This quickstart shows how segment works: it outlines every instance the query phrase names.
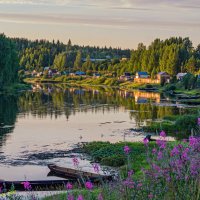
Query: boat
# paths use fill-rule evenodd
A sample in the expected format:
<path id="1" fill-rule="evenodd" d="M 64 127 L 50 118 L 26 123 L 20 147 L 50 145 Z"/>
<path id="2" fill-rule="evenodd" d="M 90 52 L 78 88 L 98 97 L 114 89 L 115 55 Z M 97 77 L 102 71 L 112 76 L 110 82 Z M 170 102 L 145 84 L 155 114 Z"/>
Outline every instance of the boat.
<path id="1" fill-rule="evenodd" d="M 53 191 L 57 189 L 57 188 L 61 189 L 65 189 L 65 186 L 69 181 L 72 182 L 74 181 L 75 182 L 74 180 L 66 180 L 62 179 L 64 180 L 43 180 L 27 181 L 28 180 L 22 181 L 12 181 L 0 180 L 0 185 L 2 188 L 2 190 L 6 190 L 3 192 L 8 192 L 6 191 L 11 189 L 10 188 L 14 187 L 15 190 L 20 191 L 25 191 L 26 189 L 24 187 L 23 182 L 29 182 L 29 183 L 31 186 L 31 191 Z"/>
<path id="2" fill-rule="evenodd" d="M 49 164 L 48 167 L 52 173 L 59 176 L 59 177 L 63 177 L 68 178 L 81 180 L 83 179 L 87 179 L 95 182 L 96 181 L 100 180 L 109 181 L 113 180 L 113 176 L 111 175 L 106 175 L 98 174 L 90 172 L 87 172 L 76 169 L 61 167 L 54 164 Z"/>

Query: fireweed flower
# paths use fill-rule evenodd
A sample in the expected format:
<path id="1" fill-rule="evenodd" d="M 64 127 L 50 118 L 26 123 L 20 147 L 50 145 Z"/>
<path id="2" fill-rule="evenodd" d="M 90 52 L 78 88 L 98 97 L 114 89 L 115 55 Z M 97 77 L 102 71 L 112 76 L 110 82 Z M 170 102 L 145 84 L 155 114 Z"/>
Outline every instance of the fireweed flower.
<path id="1" fill-rule="evenodd" d="M 149 141 L 146 137 L 143 141 L 144 145 L 147 146 L 149 142 Z"/>
<path id="2" fill-rule="evenodd" d="M 149 199 L 153 199 L 153 194 L 150 193 L 148 196 Z"/>
<path id="3" fill-rule="evenodd" d="M 94 171 L 97 173 L 99 173 L 100 169 L 100 168 L 99 164 L 95 163 L 94 162 L 93 167 Z"/>
<path id="4" fill-rule="evenodd" d="M 98 196 L 98 200 L 103 200 L 103 196 L 101 192 Z"/>
<path id="5" fill-rule="evenodd" d="M 122 182 L 123 185 L 129 188 L 134 188 L 134 184 L 136 184 L 129 178 L 126 179 L 126 180 Z"/>
<path id="6" fill-rule="evenodd" d="M 197 120 L 197 123 L 200 127 L 200 116 Z"/>
<path id="7" fill-rule="evenodd" d="M 130 152 L 130 147 L 128 146 L 124 146 L 124 150 L 125 154 L 129 154 Z"/>
<path id="8" fill-rule="evenodd" d="M 152 153 L 155 154 L 156 154 L 157 150 L 156 148 L 153 148 Z"/>
<path id="9" fill-rule="evenodd" d="M 78 167 L 79 163 L 78 158 L 77 157 L 73 157 L 73 159 L 72 160 L 75 167 Z"/>
<path id="10" fill-rule="evenodd" d="M 131 170 L 129 171 L 128 172 L 128 177 L 130 177 L 135 173 L 133 172 L 135 171 Z"/>
<path id="11" fill-rule="evenodd" d="M 81 195 L 79 195 L 77 199 L 78 200 L 84 200 L 83 196 Z"/>
<path id="12" fill-rule="evenodd" d="M 157 140 L 156 143 L 159 147 L 159 148 L 164 149 L 166 148 L 166 144 L 167 144 L 165 140 Z"/>
<path id="13" fill-rule="evenodd" d="M 159 150 L 157 157 L 158 160 L 161 160 L 163 157 L 163 153 L 160 151 Z"/>
<path id="14" fill-rule="evenodd" d="M 71 183 L 67 183 L 66 185 L 66 189 L 69 190 L 73 189 L 73 185 Z"/>
<path id="15" fill-rule="evenodd" d="M 183 152 L 182 153 L 181 158 L 185 160 L 186 160 L 190 159 L 188 157 L 188 153 L 190 149 L 189 148 L 185 148 Z"/>
<path id="16" fill-rule="evenodd" d="M 198 144 L 198 139 L 194 137 L 190 137 L 189 140 L 189 146 L 193 147 L 194 149 Z"/>
<path id="17" fill-rule="evenodd" d="M 68 193 L 67 200 L 74 200 L 74 199 L 73 195 L 69 194 Z"/>
<path id="18" fill-rule="evenodd" d="M 161 131 L 160 134 L 161 137 L 165 138 L 166 136 L 166 135 L 165 131 Z"/>
<path id="19" fill-rule="evenodd" d="M 180 152 L 178 146 L 175 146 L 172 150 L 170 154 L 172 156 L 179 155 Z"/>
<path id="20" fill-rule="evenodd" d="M 32 188 L 31 184 L 29 183 L 31 182 L 26 181 L 21 183 L 23 184 L 25 190 L 31 190 Z"/>
<path id="21" fill-rule="evenodd" d="M 85 184 L 85 186 L 88 190 L 92 190 L 93 188 L 93 184 L 89 181 L 88 180 Z"/>

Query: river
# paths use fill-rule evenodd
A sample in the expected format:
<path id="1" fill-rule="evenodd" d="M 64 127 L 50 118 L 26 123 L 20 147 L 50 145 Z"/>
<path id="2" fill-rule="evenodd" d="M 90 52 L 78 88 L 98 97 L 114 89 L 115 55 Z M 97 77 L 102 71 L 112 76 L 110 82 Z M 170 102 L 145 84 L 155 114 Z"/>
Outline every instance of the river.
<path id="1" fill-rule="evenodd" d="M 36 180 L 61 179 L 56 177 L 47 177 L 49 171 L 47 167 L 47 163 L 56 163 L 63 166 L 69 166 L 73 167 L 71 155 L 67 154 L 67 150 L 72 149 L 78 142 L 99 141 L 108 141 L 112 142 L 127 141 L 142 141 L 145 135 L 144 131 L 137 131 L 136 129 L 140 128 L 153 120 L 160 120 L 163 116 L 187 113 L 189 107 L 172 102 L 170 98 L 158 93 L 137 91 L 130 92 L 116 89 L 106 88 L 69 88 L 65 85 L 54 85 L 47 84 L 43 85 L 34 85 L 32 90 L 21 92 L 17 94 L 1 95 L 0 100 L 0 179 L 9 180 Z M 90 163 L 84 156 L 80 158 L 81 160 L 81 166 L 86 170 L 90 169 Z M 169 138 L 173 140 L 173 137 Z"/>

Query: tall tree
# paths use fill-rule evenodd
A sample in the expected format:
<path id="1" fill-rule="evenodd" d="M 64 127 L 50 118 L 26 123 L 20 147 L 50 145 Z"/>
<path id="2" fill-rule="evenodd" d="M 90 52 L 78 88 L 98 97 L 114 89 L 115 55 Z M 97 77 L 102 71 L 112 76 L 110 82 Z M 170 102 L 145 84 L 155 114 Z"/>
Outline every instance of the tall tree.
<path id="1" fill-rule="evenodd" d="M 74 68 L 79 69 L 81 68 L 82 61 L 82 57 L 80 49 L 77 53 L 76 58 L 74 64 Z"/>

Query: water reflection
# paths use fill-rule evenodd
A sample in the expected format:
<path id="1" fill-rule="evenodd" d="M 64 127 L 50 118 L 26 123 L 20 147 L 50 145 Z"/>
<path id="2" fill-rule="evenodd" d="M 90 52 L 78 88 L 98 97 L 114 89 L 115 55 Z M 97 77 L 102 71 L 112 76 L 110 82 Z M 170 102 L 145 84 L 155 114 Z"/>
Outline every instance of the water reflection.
<path id="1" fill-rule="evenodd" d="M 17 99 L 15 96 L 11 95 L 1 95 L 0 98 L 0 146 L 5 143 L 7 136 L 8 138 L 8 133 L 10 133 L 14 130 L 14 126 L 16 121 L 16 117 L 18 112 Z"/>
<path id="2" fill-rule="evenodd" d="M 31 172 L 32 166 L 38 165 L 42 168 L 33 167 L 37 173 L 36 178 L 39 177 L 46 179 L 46 174 L 42 173 L 49 162 L 54 162 L 60 165 L 66 165 L 70 166 L 71 159 L 66 157 L 66 150 L 72 148 L 73 144 L 80 142 L 94 141 L 96 140 L 116 142 L 121 141 L 138 141 L 144 138 L 143 132 L 138 132 L 133 130 L 148 123 L 152 120 L 158 120 L 165 116 L 175 114 L 186 113 L 187 109 L 183 107 L 178 108 L 176 105 L 159 93 L 137 91 L 127 92 L 129 91 L 107 88 L 71 88 L 64 85 L 39 84 L 33 86 L 33 90 L 24 92 L 14 95 L 8 95 L 0 96 L 0 157 L 1 161 L 0 166 L 0 172 L 6 172 L 0 174 L 0 178 L 11 179 L 9 168 L 17 166 L 28 166 L 23 168 Z M 14 178 L 24 177 L 23 171 Z M 88 168 L 88 161 L 84 166 Z"/>

